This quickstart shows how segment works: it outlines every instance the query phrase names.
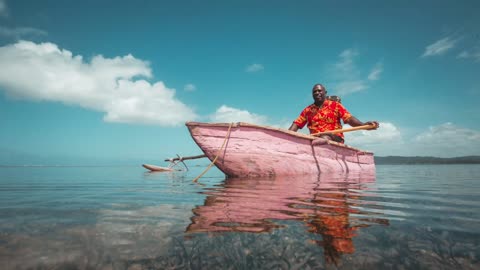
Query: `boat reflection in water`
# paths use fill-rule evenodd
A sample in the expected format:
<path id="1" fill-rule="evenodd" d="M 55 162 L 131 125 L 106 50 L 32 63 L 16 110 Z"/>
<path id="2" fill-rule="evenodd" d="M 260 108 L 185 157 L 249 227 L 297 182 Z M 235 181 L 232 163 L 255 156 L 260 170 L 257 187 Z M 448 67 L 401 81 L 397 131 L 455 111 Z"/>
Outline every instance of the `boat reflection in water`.
<path id="1" fill-rule="evenodd" d="M 227 179 L 219 187 L 207 190 L 204 204 L 193 209 L 194 215 L 191 219 L 191 223 L 187 228 L 187 233 L 204 232 L 250 232 L 257 233 L 268 232 L 283 226 L 277 221 L 288 220 L 296 220 L 305 224 L 308 232 L 312 234 L 311 241 L 323 246 L 326 262 L 337 264 L 342 254 L 352 254 L 355 250 L 353 240 L 359 228 L 374 225 L 389 225 L 388 220 L 382 218 L 374 201 L 367 201 L 371 196 L 376 197 L 372 188 L 375 178 L 374 174 L 341 175 L 337 174 L 323 174 L 318 176 L 280 177 L 269 179 L 254 178 L 250 179 Z M 317 234 L 322 236 L 322 241 L 318 240 Z"/>

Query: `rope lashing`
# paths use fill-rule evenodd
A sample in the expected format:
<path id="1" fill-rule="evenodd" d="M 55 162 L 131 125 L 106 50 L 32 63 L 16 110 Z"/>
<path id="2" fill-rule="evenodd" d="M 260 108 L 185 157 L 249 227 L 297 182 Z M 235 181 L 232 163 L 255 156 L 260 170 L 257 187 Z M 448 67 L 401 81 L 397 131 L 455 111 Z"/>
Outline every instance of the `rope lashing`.
<path id="1" fill-rule="evenodd" d="M 217 152 L 216 156 L 203 172 L 193 180 L 193 182 L 197 182 L 199 178 L 201 178 L 214 164 L 218 158 L 223 149 L 224 148 L 229 137 L 230 136 L 231 128 L 233 125 L 233 123 L 230 123 L 229 126 L 228 130 L 223 143 L 221 147 Z"/>

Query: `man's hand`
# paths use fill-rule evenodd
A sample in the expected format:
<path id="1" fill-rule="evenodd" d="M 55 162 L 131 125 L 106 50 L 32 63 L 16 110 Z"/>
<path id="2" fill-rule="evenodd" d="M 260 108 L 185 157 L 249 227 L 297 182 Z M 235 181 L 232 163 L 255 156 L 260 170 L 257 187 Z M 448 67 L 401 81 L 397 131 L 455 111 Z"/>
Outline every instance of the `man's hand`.
<path id="1" fill-rule="evenodd" d="M 371 129 L 374 130 L 378 128 L 379 128 L 379 123 L 376 121 L 367 121 L 369 122 L 365 122 L 364 125 L 370 125 L 375 127 L 373 128 Z"/>

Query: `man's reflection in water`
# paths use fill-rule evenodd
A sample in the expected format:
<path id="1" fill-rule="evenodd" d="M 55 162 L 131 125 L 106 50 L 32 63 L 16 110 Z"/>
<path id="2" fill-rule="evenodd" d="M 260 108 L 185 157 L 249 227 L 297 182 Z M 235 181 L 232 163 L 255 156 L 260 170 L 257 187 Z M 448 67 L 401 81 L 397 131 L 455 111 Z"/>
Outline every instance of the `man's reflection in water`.
<path id="1" fill-rule="evenodd" d="M 308 230 L 309 232 L 322 235 L 322 241 L 314 241 L 324 247 L 325 260 L 329 263 L 337 264 L 341 254 L 353 254 L 355 250 L 353 243 L 353 239 L 357 227 L 350 224 L 349 215 L 352 211 L 348 205 L 348 190 L 343 190 L 343 193 L 339 190 L 326 192 L 321 190 L 316 193 L 312 202 L 319 207 L 317 214 L 307 221 Z"/>
<path id="2" fill-rule="evenodd" d="M 362 204 L 366 204 L 362 190 L 368 187 L 367 184 L 375 181 L 374 175 L 353 176 L 349 175 L 328 175 L 324 174 L 317 177 L 305 177 L 265 179 L 227 179 L 221 187 L 205 192 L 207 196 L 204 204 L 193 209 L 192 223 L 187 227 L 187 232 L 268 232 L 276 228 L 281 228 L 280 224 L 275 224 L 275 220 L 296 220 L 303 221 L 306 225 L 309 233 L 322 235 L 322 241 L 311 240 L 323 247 L 326 262 L 337 264 L 340 260 L 342 254 L 352 254 L 355 250 L 353 239 L 358 228 L 377 224 L 388 225 L 388 220 L 378 217 L 378 213 L 369 212 Z M 350 214 L 356 214 L 352 218 Z"/>

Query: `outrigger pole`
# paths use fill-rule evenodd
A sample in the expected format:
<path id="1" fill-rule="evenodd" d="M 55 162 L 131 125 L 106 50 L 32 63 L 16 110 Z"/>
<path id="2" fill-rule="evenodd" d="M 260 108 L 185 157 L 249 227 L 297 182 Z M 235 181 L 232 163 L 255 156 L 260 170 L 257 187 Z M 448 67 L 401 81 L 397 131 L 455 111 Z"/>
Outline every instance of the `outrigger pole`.
<path id="1" fill-rule="evenodd" d="M 178 162 L 181 162 L 185 167 L 187 171 L 189 170 L 187 165 L 182 161 L 186 160 L 202 158 L 206 157 L 206 155 L 200 155 L 194 156 L 182 157 L 177 154 L 177 157 L 175 158 L 171 158 L 163 160 L 171 163 L 169 167 L 171 168 L 178 164 Z"/>
<path id="2" fill-rule="evenodd" d="M 177 154 L 177 157 L 175 158 L 165 159 L 164 161 L 170 162 L 179 161 L 194 159 L 202 158 L 207 157 L 207 156 L 203 154 L 203 155 L 192 156 L 182 157 Z"/>

